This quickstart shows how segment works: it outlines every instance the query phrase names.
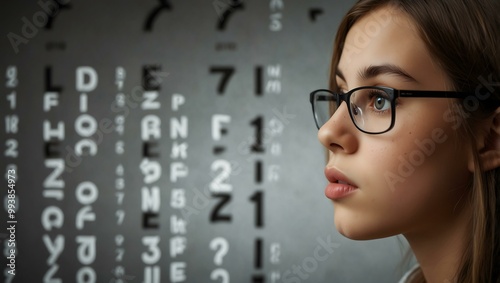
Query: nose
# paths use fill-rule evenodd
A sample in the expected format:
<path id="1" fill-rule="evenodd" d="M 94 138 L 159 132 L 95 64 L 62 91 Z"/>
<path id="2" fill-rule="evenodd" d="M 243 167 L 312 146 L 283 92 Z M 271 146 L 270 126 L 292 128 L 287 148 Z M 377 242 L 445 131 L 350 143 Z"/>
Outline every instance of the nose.
<path id="1" fill-rule="evenodd" d="M 318 139 L 328 150 L 335 154 L 338 153 L 352 154 L 358 149 L 358 141 L 357 136 L 359 131 L 357 130 L 350 117 L 346 102 L 342 102 L 341 104 L 335 112 L 330 118 L 318 131 Z"/>

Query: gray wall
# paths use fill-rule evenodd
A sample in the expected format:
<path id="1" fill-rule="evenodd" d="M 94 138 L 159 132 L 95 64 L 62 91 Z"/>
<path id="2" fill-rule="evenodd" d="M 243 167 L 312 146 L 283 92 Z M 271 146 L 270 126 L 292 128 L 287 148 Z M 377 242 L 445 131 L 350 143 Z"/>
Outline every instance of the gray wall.
<path id="1" fill-rule="evenodd" d="M 0 106 L 2 125 L 0 140 L 3 145 L 0 171 L 15 173 L 15 213 L 8 213 L 8 174 L 2 179 L 1 194 L 6 209 L 2 212 L 3 282 L 291 282 L 395 282 L 401 273 L 398 267 L 405 249 L 394 238 L 358 243 L 344 238 L 334 230 L 332 203 L 324 197 L 324 152 L 317 140 L 308 97 L 310 90 L 328 86 L 328 65 L 335 30 L 341 18 L 354 1 L 245 1 L 240 4 L 226 0 L 204 1 L 84 1 L 4 1 L 1 13 L 0 69 L 4 73 Z M 11 248 L 15 257 L 15 277 L 8 274 L 11 254 Z M 15 236 L 15 247 L 9 247 L 8 239 Z M 15 235 L 5 228 L 15 226 Z"/>

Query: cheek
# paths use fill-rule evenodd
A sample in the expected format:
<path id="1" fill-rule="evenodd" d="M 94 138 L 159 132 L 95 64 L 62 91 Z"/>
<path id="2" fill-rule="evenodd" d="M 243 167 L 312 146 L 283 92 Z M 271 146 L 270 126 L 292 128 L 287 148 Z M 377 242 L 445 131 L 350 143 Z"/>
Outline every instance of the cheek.
<path id="1" fill-rule="evenodd" d="M 412 152 L 417 152 L 421 148 L 417 148 L 400 161 L 395 179 L 390 182 L 385 180 L 390 185 L 393 196 L 387 206 L 391 206 L 397 213 L 395 218 L 393 215 L 393 221 L 401 225 L 401 230 L 406 231 L 413 230 L 434 225 L 441 225 L 457 215 L 457 206 L 465 192 L 471 176 L 467 168 L 467 160 L 464 151 L 457 148 L 455 143 L 451 140 L 442 144 L 437 144 L 436 149 L 432 154 L 427 155 L 420 151 L 419 159 L 410 157 Z M 425 160 L 417 162 L 422 156 Z"/>
<path id="2" fill-rule="evenodd" d="M 420 195 L 427 196 L 432 199 L 429 195 L 439 195 L 443 192 L 448 192 L 447 188 L 454 188 L 462 185 L 469 179 L 469 172 L 467 168 L 467 156 L 463 140 L 453 132 L 449 130 L 445 132 L 442 128 L 437 128 L 432 131 L 432 134 L 406 142 L 411 145 L 392 157 L 394 162 L 390 162 L 390 169 L 386 170 L 384 176 L 385 181 L 392 192 L 396 193 L 402 197 L 406 195 L 418 197 Z"/>
<path id="3" fill-rule="evenodd" d="M 443 119 L 444 110 L 448 108 L 448 102 L 444 101 L 433 104 L 435 109 L 430 108 L 426 113 L 421 111 L 424 107 L 415 106 L 413 111 L 407 111 L 407 113 L 416 113 L 417 115 L 409 115 L 399 120 L 403 121 L 399 133 L 406 133 L 397 141 L 396 148 L 387 151 L 389 156 L 384 173 L 384 179 L 390 191 L 403 197 L 407 195 L 417 197 L 421 195 L 426 196 L 426 192 L 430 194 L 437 194 L 449 187 L 453 187 L 464 182 L 464 176 L 468 176 L 466 147 L 463 140 L 448 122 Z M 401 129 L 411 129 L 411 132 L 403 131 Z M 433 128 L 428 125 L 435 125 Z"/>
<path id="4" fill-rule="evenodd" d="M 335 213 L 335 222 L 338 230 L 347 237 L 355 239 L 372 239 L 396 235 L 417 227 L 428 225 L 435 221 L 441 220 L 452 212 L 461 194 L 456 190 L 468 181 L 468 175 L 467 164 L 464 151 L 456 147 L 458 140 L 452 140 L 452 136 L 434 136 L 442 138 L 435 140 L 431 138 L 416 139 L 411 136 L 399 139 L 391 144 L 381 142 L 377 144 L 372 142 L 372 148 L 360 154 L 364 160 L 356 160 L 355 165 L 351 164 L 358 172 L 362 172 L 360 181 L 362 188 L 357 196 L 348 202 L 336 203 Z"/>

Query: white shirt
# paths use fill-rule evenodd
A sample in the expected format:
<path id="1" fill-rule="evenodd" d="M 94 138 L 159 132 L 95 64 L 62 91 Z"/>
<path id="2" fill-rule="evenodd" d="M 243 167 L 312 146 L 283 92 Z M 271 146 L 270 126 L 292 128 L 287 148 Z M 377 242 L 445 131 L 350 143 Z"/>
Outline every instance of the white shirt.
<path id="1" fill-rule="evenodd" d="M 410 280 L 418 269 L 419 269 L 419 265 L 418 264 L 414 266 L 408 271 L 406 273 L 400 280 L 399 283 L 408 283 L 412 282 Z"/>

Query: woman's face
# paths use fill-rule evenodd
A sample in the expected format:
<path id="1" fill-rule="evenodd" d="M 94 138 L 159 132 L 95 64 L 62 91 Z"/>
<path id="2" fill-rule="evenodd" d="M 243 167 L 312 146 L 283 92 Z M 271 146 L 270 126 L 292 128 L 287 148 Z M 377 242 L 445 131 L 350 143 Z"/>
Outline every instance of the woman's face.
<path id="1" fill-rule="evenodd" d="M 450 110 L 455 101 L 445 98 L 402 98 L 397 101 L 395 125 L 389 132 L 377 135 L 363 133 L 356 128 L 351 119 L 345 101 L 326 124 L 320 129 L 318 136 L 321 142 L 329 151 L 329 161 L 324 171 L 331 183 L 340 178 L 358 188 L 344 195 L 334 191 L 345 185 L 329 184 L 324 193 L 333 200 L 335 224 L 339 232 L 352 239 L 370 239 L 390 236 L 402 233 L 406 235 L 424 233 L 449 225 L 457 216 L 462 206 L 458 205 L 471 176 L 467 166 L 469 156 L 462 138 L 456 130 L 458 118 Z M 406 15 L 395 9 L 387 7 L 374 11 L 357 21 L 348 34 L 338 68 L 337 84 L 343 92 L 362 86 L 383 86 L 408 90 L 449 90 L 449 79 L 431 56 L 412 22 Z M 395 72 L 394 66 L 405 72 Z"/>

